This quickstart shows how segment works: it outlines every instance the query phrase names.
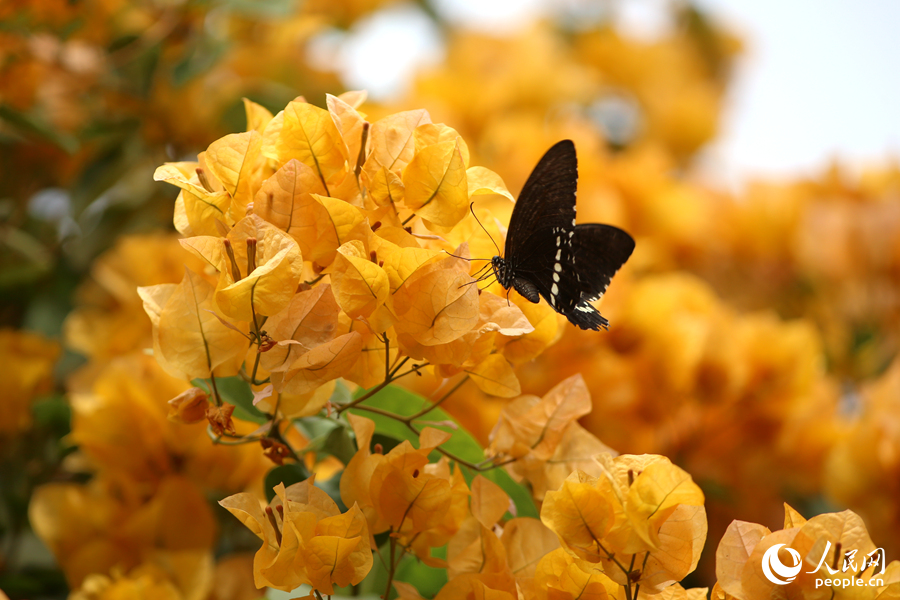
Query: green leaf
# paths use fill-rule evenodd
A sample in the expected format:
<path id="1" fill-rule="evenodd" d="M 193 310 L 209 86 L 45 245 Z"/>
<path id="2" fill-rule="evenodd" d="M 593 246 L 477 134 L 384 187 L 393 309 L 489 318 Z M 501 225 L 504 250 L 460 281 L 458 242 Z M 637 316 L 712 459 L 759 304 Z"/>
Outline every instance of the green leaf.
<path id="1" fill-rule="evenodd" d="M 341 461 L 346 466 L 352 458 L 356 451 L 356 444 L 350 429 L 345 427 L 336 427 L 326 437 L 322 446 L 322 450 Z"/>
<path id="2" fill-rule="evenodd" d="M 78 140 L 72 136 L 55 130 L 53 126 L 35 115 L 19 111 L 7 104 L 0 104 L 0 121 L 4 121 L 10 126 L 25 135 L 39 138 L 57 146 L 69 154 L 74 154 L 79 148 Z"/>
<path id="3" fill-rule="evenodd" d="M 311 474 L 302 463 L 293 463 L 276 467 L 269 471 L 266 476 L 264 482 L 266 498 L 270 502 L 275 496 L 273 488 L 279 483 L 283 483 L 285 487 L 304 481 L 309 478 Z"/>
<path id="4" fill-rule="evenodd" d="M 350 401 L 353 397 L 349 389 L 342 379 L 337 379 L 335 385 L 335 389 L 330 399 L 331 405 L 340 405 L 345 404 Z"/>
<path id="5" fill-rule="evenodd" d="M 324 491 L 335 501 L 341 513 L 345 513 L 349 508 L 343 503 L 340 492 L 340 482 L 343 471 L 336 474 L 329 479 L 324 481 L 316 481 L 315 486 Z"/>
<path id="6" fill-rule="evenodd" d="M 424 598 L 434 597 L 447 582 L 448 578 L 447 570 L 429 566 L 423 563 L 413 556 L 407 555 L 397 568 L 394 580 L 406 582 L 414 586 Z M 432 549 L 432 556 L 446 558 L 446 547 Z"/>
<path id="7" fill-rule="evenodd" d="M 478 463 L 484 459 L 484 450 L 474 437 L 457 423 L 455 428 L 433 423 L 437 421 L 456 422 L 451 416 L 438 407 L 426 414 L 418 424 L 420 430 L 423 424 L 452 432 L 452 438 L 442 445 L 443 449 L 471 463 Z M 400 387 L 388 386 L 366 401 L 365 404 L 401 416 L 411 416 L 431 404 L 428 400 Z M 517 483 L 500 467 L 480 473 L 497 484 L 510 496 L 516 507 L 518 517 L 540 517 L 529 490 Z M 418 446 L 418 438 L 405 424 L 395 419 L 353 407 L 349 412 L 374 420 L 377 433 L 401 440 L 408 440 Z M 462 470 L 469 484 L 476 473 L 463 466 Z M 357 398 L 366 392 L 362 390 L 357 393 Z M 435 452 L 434 461 L 440 456 Z"/>
<path id="8" fill-rule="evenodd" d="M 295 419 L 293 423 L 295 428 L 303 435 L 310 440 L 310 444 L 306 447 L 312 446 L 314 440 L 324 440 L 335 428 L 339 428 L 343 426 L 342 424 L 330 419 L 324 419 L 315 415 L 314 417 L 306 417 Z"/>
<path id="9" fill-rule="evenodd" d="M 275 496 L 274 487 L 280 483 L 286 487 L 307 480 L 312 475 L 303 463 L 292 463 L 273 468 L 267 474 L 264 482 L 266 498 L 270 502 Z M 315 481 L 315 486 L 328 494 L 335 502 L 342 513 L 347 510 L 340 496 L 340 481 L 342 473 L 338 473 L 330 479 L 323 481 Z"/>
<path id="10" fill-rule="evenodd" d="M 32 407 L 35 423 L 40 426 L 46 427 L 52 429 L 65 431 L 69 429 L 71 414 L 71 408 L 63 395 L 54 395 L 38 400 Z"/>
<path id="11" fill-rule="evenodd" d="M 237 376 L 223 378 L 217 378 L 216 382 L 219 393 L 222 400 L 235 406 L 234 416 L 243 420 L 250 421 L 263 424 L 269 421 L 269 417 L 258 409 L 253 404 L 253 393 L 249 383 Z"/>
<path id="12" fill-rule="evenodd" d="M 426 598 L 433 598 L 448 581 L 447 570 L 427 566 L 419 561 L 417 557 L 406 554 L 395 571 L 394 581 L 402 581 L 414 585 L 421 595 Z M 387 583 L 387 574 L 383 562 L 375 560 L 372 569 L 366 577 L 357 587 L 356 592 L 362 597 L 368 597 L 381 598 Z M 446 546 L 432 549 L 432 555 L 441 558 L 446 558 Z M 381 554 L 386 557 L 389 551 L 385 543 L 379 544 Z M 392 589 L 389 597 L 393 599 L 397 598 L 396 590 Z M 374 537 L 378 540 L 381 534 Z"/>

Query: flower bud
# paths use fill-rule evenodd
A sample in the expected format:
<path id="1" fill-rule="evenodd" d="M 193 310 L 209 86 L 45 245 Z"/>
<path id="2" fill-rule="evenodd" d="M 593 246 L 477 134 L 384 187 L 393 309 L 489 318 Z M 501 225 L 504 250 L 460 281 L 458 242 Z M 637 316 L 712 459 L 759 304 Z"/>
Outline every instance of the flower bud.
<path id="1" fill-rule="evenodd" d="M 199 387 L 192 387 L 174 398 L 168 401 L 169 407 L 167 417 L 170 421 L 183 424 L 192 424 L 200 422 L 206 418 L 206 411 L 209 404 L 207 393 Z"/>

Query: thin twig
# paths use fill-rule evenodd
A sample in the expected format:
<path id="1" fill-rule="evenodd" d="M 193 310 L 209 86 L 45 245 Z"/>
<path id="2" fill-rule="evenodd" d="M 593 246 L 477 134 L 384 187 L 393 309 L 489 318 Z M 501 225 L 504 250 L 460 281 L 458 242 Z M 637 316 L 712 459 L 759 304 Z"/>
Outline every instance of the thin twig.
<path id="1" fill-rule="evenodd" d="M 408 422 L 411 422 L 420 418 L 426 414 L 439 407 L 444 402 L 468 380 L 470 376 L 466 375 L 456 384 L 442 397 L 438 400 L 414 414 L 403 419 Z"/>
<path id="2" fill-rule="evenodd" d="M 488 466 L 473 463 L 461 458 L 450 452 L 438 446 L 436 450 L 448 458 L 459 464 L 477 472 L 484 472 L 515 462 L 516 459 L 512 458 L 499 463 L 495 463 Z M 406 418 L 396 414 L 379 408 L 366 405 L 357 405 L 355 409 L 369 412 L 393 419 L 405 425 L 416 435 L 420 435 L 421 431 L 411 423 L 406 421 Z"/>
<path id="3" fill-rule="evenodd" d="M 261 383 L 256 382 L 256 377 L 258 369 L 260 362 L 261 354 L 259 351 L 259 347 L 257 347 L 257 353 L 249 383 L 253 385 L 258 385 Z"/>
<path id="4" fill-rule="evenodd" d="M 303 462 L 297 453 L 284 437 L 280 431 L 275 423 L 273 423 L 273 428 L 272 428 L 275 432 L 275 434 L 269 436 L 275 439 L 286 447 L 292 459 L 298 463 L 302 463 Z"/>
<path id="5" fill-rule="evenodd" d="M 428 364 L 419 365 L 403 373 L 398 375 L 397 372 L 410 358 L 406 356 L 395 368 L 393 372 L 389 373 L 388 377 L 381 383 L 367 392 L 362 396 L 352 401 L 340 406 L 336 407 L 337 415 L 349 409 L 357 406 L 370 398 L 379 392 L 392 382 L 420 369 Z"/>
<path id="6" fill-rule="evenodd" d="M 384 337 L 385 349 L 385 380 L 390 379 L 391 366 L 390 365 L 390 339 L 385 331 Z"/>
<path id="7" fill-rule="evenodd" d="M 399 370 L 410 358 L 409 356 L 405 356 L 391 371 L 389 375 L 388 379 L 392 380 L 395 379 L 395 375 Z"/>
<path id="8" fill-rule="evenodd" d="M 222 405 L 222 400 L 219 393 L 213 371 L 211 369 L 210 374 L 210 380 L 216 406 L 218 407 Z"/>
<path id="9" fill-rule="evenodd" d="M 313 279 L 308 281 L 304 281 L 304 284 L 311 286 L 315 285 L 317 283 L 327 275 L 323 273 Z"/>
<path id="10" fill-rule="evenodd" d="M 646 565 L 649 557 L 650 552 L 646 552 L 645 555 L 640 572 L 642 577 L 646 569 Z M 635 600 L 639 598 L 640 581 L 640 580 L 636 583 L 634 596 Z"/>
<path id="11" fill-rule="evenodd" d="M 383 598 L 384 600 L 388 600 L 392 586 L 392 584 L 396 569 L 395 555 L 396 543 L 396 538 L 392 537 L 390 539 L 390 562 L 386 589 Z"/>

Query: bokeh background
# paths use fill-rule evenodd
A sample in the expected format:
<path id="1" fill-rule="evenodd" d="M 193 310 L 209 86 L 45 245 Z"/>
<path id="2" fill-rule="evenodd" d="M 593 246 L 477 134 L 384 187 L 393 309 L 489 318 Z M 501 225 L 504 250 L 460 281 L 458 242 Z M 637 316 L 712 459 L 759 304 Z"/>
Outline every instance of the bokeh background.
<path id="1" fill-rule="evenodd" d="M 165 421 L 164 402 L 178 392 L 144 352 L 151 331 L 135 287 L 181 280 L 184 261 L 171 222 L 174 191 L 152 180 L 153 169 L 164 161 L 189 159 L 225 133 L 244 130 L 243 96 L 276 111 L 299 94 L 321 106 L 326 94 L 367 88 L 369 117 L 420 107 L 461 132 L 477 163 L 498 172 L 515 194 L 544 150 L 560 138 L 574 138 L 580 155 L 579 220 L 615 223 L 635 236 L 638 248 L 601 305 L 613 325 L 609 334 L 568 330 L 552 349 L 517 370 L 525 392 L 541 394 L 577 371 L 588 381 L 595 409 L 582 423 L 619 452 L 664 454 L 690 472 L 706 493 L 711 528 L 703 560 L 687 585 L 713 585 L 715 545 L 733 518 L 780 527 L 785 500 L 807 517 L 846 507 L 859 513 L 890 561 L 900 555 L 900 170 L 900 80 L 895 76 L 900 8 L 896 2 L 585 0 L 474 1 L 286 0 L 6 0 L 0 6 L 0 590 L 14 597 L 63 597 L 118 561 L 136 568 L 153 552 L 204 549 L 217 557 L 215 587 L 194 587 L 196 598 L 253 598 L 244 538 L 209 502 L 260 484 L 268 466 L 256 453 L 209 445 L 205 435 L 187 435 Z M 504 402 L 467 385 L 448 408 L 484 443 Z M 110 493 L 111 481 L 134 491 L 132 498 Z M 426 376 L 415 384 L 428 394 L 438 383 Z M 181 573 L 198 572 L 186 557 Z"/>

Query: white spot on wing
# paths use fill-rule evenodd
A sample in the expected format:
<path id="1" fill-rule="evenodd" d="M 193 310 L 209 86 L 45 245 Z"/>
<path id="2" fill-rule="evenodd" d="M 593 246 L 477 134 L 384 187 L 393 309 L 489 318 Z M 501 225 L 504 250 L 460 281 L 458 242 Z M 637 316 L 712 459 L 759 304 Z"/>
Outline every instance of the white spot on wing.
<path id="1" fill-rule="evenodd" d="M 562 268 L 561 269 L 561 264 L 558 262 L 556 262 L 554 266 L 554 270 L 557 272 L 561 272 Z"/>
<path id="2" fill-rule="evenodd" d="M 561 249 L 558 249 L 556 255 L 555 260 L 558 261 L 560 260 L 561 256 Z"/>
<path id="3" fill-rule="evenodd" d="M 554 298 L 558 295 L 558 287 L 556 283 L 554 283 L 551 288 L 551 293 Z"/>
<path id="4" fill-rule="evenodd" d="M 559 282 L 559 274 L 557 273 L 553 273 L 553 278 L 554 282 Z"/>

